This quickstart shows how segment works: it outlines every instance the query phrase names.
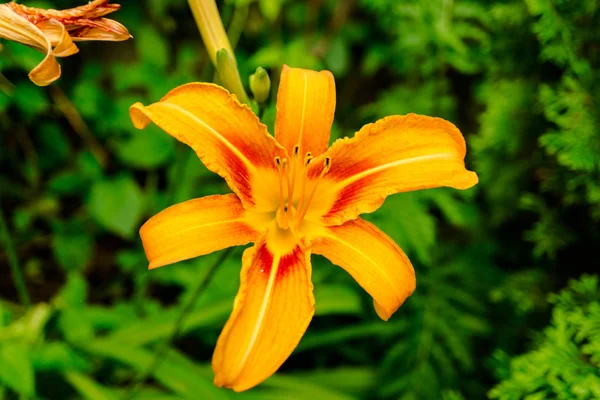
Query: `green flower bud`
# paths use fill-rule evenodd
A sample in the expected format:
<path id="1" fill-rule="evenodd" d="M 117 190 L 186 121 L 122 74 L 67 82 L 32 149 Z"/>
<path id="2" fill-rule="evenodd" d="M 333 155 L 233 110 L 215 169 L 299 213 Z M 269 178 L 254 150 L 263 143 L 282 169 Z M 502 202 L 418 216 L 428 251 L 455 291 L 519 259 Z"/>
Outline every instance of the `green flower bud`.
<path id="1" fill-rule="evenodd" d="M 255 100 L 259 103 L 264 103 L 267 99 L 270 93 L 271 83 L 270 78 L 266 70 L 261 67 L 258 67 L 253 75 L 251 73 L 249 80 L 250 84 L 250 88 L 253 94 Z"/>
<path id="2" fill-rule="evenodd" d="M 223 48 L 216 53 L 217 70 L 221 81 L 222 86 L 237 96 L 239 101 L 243 103 L 248 103 L 248 99 L 240 78 L 235 60 L 227 50 Z"/>

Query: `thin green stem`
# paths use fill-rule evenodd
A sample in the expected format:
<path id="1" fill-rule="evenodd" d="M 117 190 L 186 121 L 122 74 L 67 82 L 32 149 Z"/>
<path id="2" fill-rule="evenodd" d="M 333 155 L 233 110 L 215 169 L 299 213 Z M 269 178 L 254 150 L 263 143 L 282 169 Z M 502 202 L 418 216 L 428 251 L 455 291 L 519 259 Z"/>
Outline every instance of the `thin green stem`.
<path id="1" fill-rule="evenodd" d="M 30 296 L 25 285 L 25 281 L 19 265 L 17 254 L 13 244 L 7 224 L 2 211 L 0 208 L 0 238 L 6 250 L 10 267 L 11 267 L 12 277 L 13 281 L 18 293 L 21 303 L 28 308 L 31 306 Z"/>
<path id="2" fill-rule="evenodd" d="M 179 316 L 175 322 L 172 330 L 170 334 L 158 347 L 154 358 L 145 370 L 138 374 L 132 383 L 129 390 L 124 396 L 124 400 L 133 399 L 147 378 L 152 375 L 159 366 L 161 362 L 165 357 L 173 341 L 178 335 L 186 317 L 193 309 L 194 305 L 199 297 L 205 290 L 218 268 L 227 258 L 232 253 L 232 248 L 227 248 L 221 255 L 211 266 L 199 283 L 188 302 L 183 307 Z"/>
<path id="3" fill-rule="evenodd" d="M 6 94 L 6 95 L 11 96 L 14 90 L 14 84 L 12 84 L 1 72 L 0 75 L 0 90 Z"/>
<path id="4" fill-rule="evenodd" d="M 231 22 L 227 30 L 227 34 L 232 48 L 234 51 L 243 31 L 246 23 L 249 12 L 249 4 L 236 6 L 233 15 Z"/>

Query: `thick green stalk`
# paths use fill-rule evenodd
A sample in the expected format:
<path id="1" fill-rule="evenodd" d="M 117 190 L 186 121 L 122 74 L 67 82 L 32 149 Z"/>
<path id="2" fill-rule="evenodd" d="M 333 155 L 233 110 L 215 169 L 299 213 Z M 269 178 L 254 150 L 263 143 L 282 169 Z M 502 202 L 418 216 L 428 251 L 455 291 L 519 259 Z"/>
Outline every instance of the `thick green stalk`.
<path id="1" fill-rule="evenodd" d="M 187 0 L 190 6 L 209 56 L 217 71 L 222 85 L 229 91 L 237 96 L 240 102 L 249 104 L 249 101 L 240 77 L 234 52 L 224 27 L 215 2 L 214 0 Z M 246 19 L 242 16 L 235 19 L 234 24 Z"/>

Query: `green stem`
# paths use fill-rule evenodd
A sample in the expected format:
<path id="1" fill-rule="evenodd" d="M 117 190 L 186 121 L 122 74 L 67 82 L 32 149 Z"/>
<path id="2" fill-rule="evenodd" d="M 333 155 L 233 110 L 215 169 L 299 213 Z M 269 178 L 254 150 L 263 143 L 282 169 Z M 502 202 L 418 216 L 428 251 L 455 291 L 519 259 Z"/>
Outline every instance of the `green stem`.
<path id="1" fill-rule="evenodd" d="M 240 76 L 235 55 L 216 5 L 215 0 L 188 0 L 188 3 L 194 16 L 208 54 L 216 68 L 221 85 L 236 96 L 240 102 L 250 104 Z M 248 12 L 247 6 L 236 8 L 230 28 L 230 33 L 237 43 L 243 29 Z"/>
<path id="2" fill-rule="evenodd" d="M 165 357 L 167 352 L 173 341 L 178 335 L 185 318 L 193 309 L 194 305 L 199 297 L 204 291 L 217 269 L 227 258 L 231 254 L 232 248 L 227 248 L 221 255 L 211 266 L 194 291 L 190 299 L 184 306 L 178 318 L 175 322 L 171 333 L 159 346 L 152 361 L 145 370 L 140 373 L 133 381 L 129 391 L 124 397 L 124 400 L 133 399 L 147 378 L 152 375 L 159 366 L 161 362 Z"/>
<path id="3" fill-rule="evenodd" d="M 227 35 L 230 41 L 231 46 L 234 51 L 240 38 L 246 23 L 247 18 L 249 13 L 249 8 L 248 3 L 244 5 L 240 5 L 235 7 L 232 19 L 227 30 Z"/>
<path id="4" fill-rule="evenodd" d="M 31 306 L 30 296 L 27 290 L 22 272 L 20 268 L 16 252 L 2 211 L 0 208 L 0 239 L 6 249 L 9 262 L 11 269 L 13 281 L 18 293 L 21 303 L 28 308 Z"/>
<path id="5" fill-rule="evenodd" d="M 0 90 L 6 94 L 8 96 L 12 96 L 13 91 L 15 86 L 1 73 L 0 74 Z"/>

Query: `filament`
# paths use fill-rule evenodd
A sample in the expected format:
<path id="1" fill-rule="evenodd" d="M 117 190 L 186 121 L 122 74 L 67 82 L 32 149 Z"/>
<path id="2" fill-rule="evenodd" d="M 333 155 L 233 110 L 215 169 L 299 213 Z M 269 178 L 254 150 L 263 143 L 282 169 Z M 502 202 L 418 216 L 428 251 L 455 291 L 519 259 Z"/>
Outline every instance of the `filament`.
<path id="1" fill-rule="evenodd" d="M 292 165 L 290 169 L 291 178 L 291 182 L 288 174 L 288 209 L 291 212 L 292 207 L 296 176 L 296 168 L 299 151 L 299 145 L 295 145 L 293 149 Z"/>
<path id="2" fill-rule="evenodd" d="M 330 157 L 325 157 L 324 166 L 320 174 L 315 183 L 315 184 L 306 201 L 302 201 L 304 199 L 305 181 L 308 179 L 303 179 L 302 195 L 301 199 L 302 206 L 299 205 L 297 212 L 299 216 L 295 219 L 295 225 L 299 226 L 306 214 L 314 196 L 316 192 L 318 186 L 324 176 L 330 168 L 331 164 L 331 160 Z M 305 174 L 307 177 L 307 168 L 305 168 Z M 306 165 L 307 167 L 310 161 L 309 159 Z"/>
<path id="3" fill-rule="evenodd" d="M 313 157 L 312 157 L 310 152 L 308 152 L 306 158 L 305 156 L 303 174 L 301 182 L 300 194 L 300 198 L 296 213 L 299 213 L 304 205 L 305 195 L 306 184 L 308 175 L 308 167 Z"/>

